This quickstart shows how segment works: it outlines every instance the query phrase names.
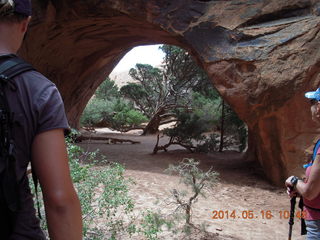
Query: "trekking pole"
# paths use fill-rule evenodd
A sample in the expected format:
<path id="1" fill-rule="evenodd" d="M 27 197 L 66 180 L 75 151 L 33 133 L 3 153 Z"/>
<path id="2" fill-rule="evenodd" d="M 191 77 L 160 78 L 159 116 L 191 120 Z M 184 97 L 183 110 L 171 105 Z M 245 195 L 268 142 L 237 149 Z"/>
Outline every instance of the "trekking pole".
<path id="1" fill-rule="evenodd" d="M 289 231 L 288 240 L 291 240 L 292 233 L 292 229 L 294 222 L 294 218 L 295 214 L 294 216 L 295 211 L 296 197 L 294 197 L 296 196 L 292 197 L 290 201 L 291 205 L 290 212 L 289 227 Z"/>

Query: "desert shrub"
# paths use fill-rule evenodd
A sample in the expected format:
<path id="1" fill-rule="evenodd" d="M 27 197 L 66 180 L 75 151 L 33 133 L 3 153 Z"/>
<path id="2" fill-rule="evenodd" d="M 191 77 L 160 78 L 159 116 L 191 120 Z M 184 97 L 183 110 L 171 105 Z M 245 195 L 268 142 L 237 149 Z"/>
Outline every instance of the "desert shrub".
<path id="1" fill-rule="evenodd" d="M 212 98 L 210 95 L 209 97 L 202 94 L 198 92 L 194 92 L 193 94 L 192 109 L 192 113 L 197 116 L 202 120 L 205 125 L 206 123 L 206 129 L 210 130 L 217 127 L 220 123 L 219 121 L 221 117 L 221 113 L 220 108 L 221 99 L 219 98 Z"/>
<path id="2" fill-rule="evenodd" d="M 192 152 L 195 151 L 200 151 L 205 148 L 200 146 L 204 144 L 208 145 L 210 139 L 206 139 L 204 133 L 212 131 L 218 127 L 220 115 L 219 110 L 219 101 L 215 99 L 211 99 L 199 93 L 194 93 L 191 108 L 187 109 L 182 108 L 175 111 L 177 122 L 176 126 L 173 128 L 164 130 L 164 134 L 170 137 L 169 142 L 165 145 L 161 146 L 157 146 L 158 141 L 154 149 L 154 154 L 160 149 L 166 150 L 170 145 L 175 144 L 181 145 Z M 209 145 L 206 149 L 210 149 Z M 216 146 L 212 146 L 213 149 Z"/>
<path id="3" fill-rule="evenodd" d="M 124 232 L 131 233 L 132 229 L 130 218 L 134 205 L 133 200 L 128 196 L 129 186 L 133 181 L 124 177 L 124 167 L 117 163 L 110 163 L 102 167 L 96 167 L 94 163 L 98 156 L 98 152 L 86 152 L 81 148 L 68 140 L 67 142 L 70 170 L 72 179 L 80 200 L 82 210 L 84 233 L 84 239 L 115 239 L 120 234 Z M 42 197 L 39 198 L 42 216 L 44 216 L 44 210 Z M 44 217 L 41 221 L 42 228 L 46 229 L 46 222 Z M 97 222 L 99 218 L 104 218 L 104 224 L 102 225 Z M 30 184 L 33 192 L 34 192 L 34 185 Z M 99 161 L 100 165 L 104 160 L 103 159 Z M 39 194 L 41 197 L 41 192 L 39 189 Z M 127 216 L 126 220 L 123 216 Z"/>
<path id="4" fill-rule="evenodd" d="M 138 126 L 142 123 L 148 120 L 142 113 L 134 109 L 132 104 L 126 100 L 120 98 L 116 99 L 108 100 L 93 98 L 89 102 L 84 111 L 80 120 L 82 126 L 96 126 L 100 125 L 110 127 L 117 130 L 124 131 L 130 128 Z"/>
<path id="5" fill-rule="evenodd" d="M 142 222 L 141 221 L 139 232 L 140 232 L 144 235 L 146 239 L 151 240 L 157 240 L 158 238 L 158 234 L 162 232 L 163 230 L 163 226 L 171 227 L 170 226 L 170 222 L 167 221 L 165 217 L 164 217 L 160 214 L 147 210 L 149 211 L 144 212 Z"/>
<path id="6" fill-rule="evenodd" d="M 84 235 L 87 239 L 91 239 L 94 237 L 98 239 L 105 239 L 106 233 L 110 234 L 109 238 L 114 238 L 120 233 L 127 230 L 128 225 L 126 225 L 120 215 L 130 213 L 133 209 L 134 205 L 132 199 L 128 196 L 129 186 L 133 181 L 124 178 L 124 167 L 117 163 L 110 163 L 102 167 L 95 167 L 94 163 L 97 158 L 98 152 L 93 152 L 91 153 L 85 152 L 80 147 L 68 142 L 68 150 L 71 173 L 72 178 L 80 200 L 84 222 Z M 102 227 L 98 225 L 96 221 L 98 217 L 103 217 L 104 221 L 104 226 Z M 104 161 L 99 160 L 99 164 Z M 93 162 L 90 164 L 85 162 Z M 99 157 L 103 159 L 100 155 Z"/>
<path id="7" fill-rule="evenodd" d="M 208 95 L 204 95 L 199 92 L 194 92 L 191 105 L 188 109 L 184 108 L 176 109 L 175 114 L 177 122 L 174 128 L 163 130 L 165 135 L 169 136 L 169 143 L 158 147 L 158 140 L 153 151 L 155 154 L 159 150 L 163 150 L 167 151 L 168 146 L 175 144 L 180 145 L 192 152 L 212 152 L 220 150 L 220 140 L 223 139 L 222 148 L 237 148 L 241 151 L 245 149 L 247 141 L 247 128 L 243 121 L 239 119 L 239 118 L 229 105 L 222 101 L 222 100 L 216 92 L 212 90 L 207 92 Z M 224 114 L 222 114 L 222 109 L 224 109 Z M 222 108 L 222 104 L 224 104 L 224 108 Z M 223 134 L 221 139 L 221 131 Z M 221 123 L 223 119 L 224 124 Z"/>
<path id="8" fill-rule="evenodd" d="M 165 134 L 178 140 L 179 142 L 188 144 L 192 144 L 192 140 L 200 140 L 204 138 L 201 134 L 208 130 L 208 127 L 206 122 L 197 115 L 193 113 L 183 112 L 177 112 L 177 124 L 174 128 L 170 129 L 166 129 L 164 132 Z"/>
<path id="9" fill-rule="evenodd" d="M 214 133 L 212 134 L 211 134 L 207 137 L 205 137 L 202 143 L 197 145 L 196 147 L 196 151 L 199 152 L 207 153 L 212 152 L 218 151 L 219 147 L 220 140 L 219 139 L 219 135 L 215 133 Z"/>
<path id="10" fill-rule="evenodd" d="M 114 81 L 109 78 L 107 78 L 97 89 L 95 93 L 95 97 L 98 99 L 107 100 L 111 100 L 114 98 L 119 98 L 119 90 L 117 86 Z"/>
<path id="11" fill-rule="evenodd" d="M 82 126 L 94 126 L 103 121 L 109 122 L 112 118 L 113 114 L 113 110 L 114 106 L 116 103 L 114 100 L 112 101 L 105 100 L 96 98 L 92 98 L 88 103 L 80 119 L 80 122 Z"/>
<path id="12" fill-rule="evenodd" d="M 178 189 L 172 189 L 172 195 L 178 208 L 184 212 L 186 225 L 191 225 L 192 210 L 193 204 L 197 200 L 200 195 L 206 197 L 204 190 L 211 187 L 217 183 L 219 174 L 211 169 L 203 171 L 199 168 L 200 162 L 196 160 L 188 158 L 184 158 L 178 165 L 170 165 L 166 172 L 171 174 L 176 172 L 180 177 L 180 181 L 186 185 L 189 189 L 192 194 L 188 195 Z"/>
<path id="13" fill-rule="evenodd" d="M 242 121 L 234 111 L 227 105 L 226 109 L 225 120 L 226 130 L 227 134 L 232 135 L 239 143 L 239 151 L 243 151 L 246 148 L 247 144 L 247 140 L 248 132 L 246 124 Z"/>
<path id="14" fill-rule="evenodd" d="M 184 143 L 192 144 L 192 140 L 198 141 L 204 139 L 203 133 L 210 131 L 217 126 L 220 116 L 218 111 L 219 103 L 218 101 L 210 99 L 204 96 L 199 93 L 194 93 L 192 102 L 191 109 L 180 109 L 176 110 L 177 124 L 174 128 L 166 130 L 165 132 L 168 136 L 173 137 Z"/>
<path id="15" fill-rule="evenodd" d="M 122 131 L 139 125 L 144 122 L 149 121 L 141 112 L 136 110 L 132 102 L 121 97 L 119 90 L 114 81 L 107 78 L 99 87 L 92 98 L 88 103 L 80 119 L 80 124 L 83 126 L 97 126 L 110 127 L 114 129 Z"/>
<path id="16" fill-rule="evenodd" d="M 114 111 L 115 113 L 111 121 L 111 127 L 118 130 L 123 131 L 125 131 L 131 128 L 137 127 L 138 126 L 142 123 L 147 121 L 148 119 L 140 112 L 134 109 L 132 105 L 125 101 L 117 101 L 117 102 L 114 107 Z"/>

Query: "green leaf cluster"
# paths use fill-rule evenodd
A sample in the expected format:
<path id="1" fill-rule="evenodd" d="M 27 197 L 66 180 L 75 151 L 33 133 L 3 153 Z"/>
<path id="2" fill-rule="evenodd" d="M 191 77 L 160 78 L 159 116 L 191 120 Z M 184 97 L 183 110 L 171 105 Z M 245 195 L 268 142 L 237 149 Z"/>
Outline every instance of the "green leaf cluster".
<path id="1" fill-rule="evenodd" d="M 102 122 L 107 122 L 107 123 L 111 122 L 113 116 L 114 108 L 117 102 L 116 100 L 112 100 L 108 101 L 103 99 L 93 98 L 88 102 L 88 103 L 81 117 L 80 122 L 82 126 L 95 126 L 98 124 Z"/>
<path id="2" fill-rule="evenodd" d="M 99 126 L 110 127 L 114 129 L 122 131 L 130 128 L 135 127 L 148 120 L 143 114 L 135 109 L 132 103 L 127 100 L 123 99 L 120 95 L 118 88 L 113 81 L 107 78 L 100 86 L 97 90 L 94 97 L 90 100 L 85 109 L 81 117 L 80 122 L 82 126 Z"/>
<path id="3" fill-rule="evenodd" d="M 82 210 L 84 232 L 83 233 L 84 239 L 115 239 L 120 234 L 126 232 L 130 234 L 130 226 L 125 221 L 130 217 L 134 207 L 134 203 L 129 194 L 129 186 L 133 181 L 124 177 L 124 167 L 117 163 L 107 163 L 102 167 L 98 167 L 95 160 L 100 157 L 99 164 L 105 162 L 104 158 L 100 155 L 98 151 L 94 152 L 86 152 L 80 147 L 72 143 L 72 141 L 69 137 L 66 142 L 68 151 L 70 171 L 73 182 L 79 198 Z M 43 202 L 42 197 L 40 200 L 41 211 L 44 216 Z M 102 225 L 96 220 L 100 218 L 104 218 L 104 224 Z M 46 229 L 46 222 L 43 217 L 41 225 Z M 33 185 L 30 184 L 31 188 L 35 191 Z M 122 216 L 127 215 L 126 219 Z"/>
<path id="4" fill-rule="evenodd" d="M 107 78 L 98 88 L 95 93 L 95 97 L 98 99 L 108 100 L 112 100 L 114 98 L 118 98 L 119 96 L 119 90 L 117 86 L 114 81 L 109 78 Z"/>
<path id="5" fill-rule="evenodd" d="M 146 117 L 140 112 L 136 110 L 131 106 L 125 102 L 122 101 L 118 101 L 116 105 L 114 107 L 114 114 L 111 121 L 110 120 L 111 126 L 111 127 L 118 130 L 125 131 L 126 129 L 136 127 L 142 123 L 148 121 L 147 117 Z"/>
<path id="6" fill-rule="evenodd" d="M 187 109 L 179 109 L 175 110 L 177 118 L 177 123 L 175 127 L 171 129 L 167 129 L 163 132 L 168 136 L 173 137 L 179 142 L 186 144 L 193 144 L 192 141 L 201 141 L 205 138 L 203 134 L 210 131 L 218 124 L 221 114 L 219 110 L 220 102 L 220 98 L 212 99 L 207 97 L 196 91 L 193 95 L 191 106 L 191 112 Z"/>

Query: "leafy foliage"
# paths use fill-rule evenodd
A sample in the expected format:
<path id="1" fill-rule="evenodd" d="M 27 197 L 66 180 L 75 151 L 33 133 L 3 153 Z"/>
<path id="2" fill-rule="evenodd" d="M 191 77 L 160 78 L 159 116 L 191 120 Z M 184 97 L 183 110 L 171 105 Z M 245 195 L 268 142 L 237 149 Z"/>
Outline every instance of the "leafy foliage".
<path id="1" fill-rule="evenodd" d="M 165 54 L 164 62 L 161 68 L 157 68 L 147 64 L 137 64 L 135 68 L 132 68 L 129 72 L 130 76 L 137 82 L 123 86 L 120 90 L 121 94 L 134 102 L 136 107 L 147 116 L 150 118 L 150 125 L 148 125 L 145 131 L 153 133 L 153 131 L 158 129 L 161 119 L 174 115 L 174 110 L 182 108 L 187 109 L 192 97 L 193 88 L 194 88 L 202 82 L 208 81 L 208 77 L 203 72 L 189 54 L 189 53 L 182 49 L 175 46 L 165 45 L 160 47 Z"/>
<path id="2" fill-rule="evenodd" d="M 147 121 L 148 119 L 140 112 L 134 109 L 128 104 L 126 102 L 118 101 L 116 105 L 114 106 L 114 110 L 115 114 L 113 116 L 111 121 L 110 121 L 112 129 L 113 128 L 121 131 L 125 131 L 131 128 L 136 127 L 142 123 Z"/>
<path id="3" fill-rule="evenodd" d="M 133 101 L 138 109 L 146 115 L 146 116 L 151 117 L 154 110 L 154 107 L 151 100 L 152 94 L 148 93 L 146 89 L 140 84 L 134 83 L 128 83 L 127 85 L 123 86 L 120 90 L 120 94 L 125 97 Z"/>
<path id="4" fill-rule="evenodd" d="M 115 163 L 109 163 L 97 152 L 87 152 L 72 142 L 77 132 L 72 130 L 72 134 L 67 140 L 68 153 L 71 175 L 75 187 L 79 197 L 82 209 L 84 232 L 83 239 L 98 240 L 107 239 L 111 240 L 120 239 L 125 235 L 129 238 L 134 235 L 149 240 L 154 240 L 159 239 L 159 234 L 165 230 L 177 235 L 176 223 L 181 222 L 180 215 L 165 215 L 147 210 L 143 212 L 137 217 L 134 213 L 134 203 L 129 194 L 129 187 L 134 181 L 124 178 L 124 169 L 122 165 Z M 185 221 L 191 220 L 191 206 L 196 200 L 198 196 L 203 194 L 203 189 L 211 183 L 215 183 L 214 179 L 217 175 L 210 171 L 204 173 L 197 167 L 199 162 L 189 159 L 184 159 L 180 165 L 176 166 L 170 166 L 168 171 L 172 173 L 177 172 L 181 177 L 182 182 L 193 188 L 192 192 L 196 194 L 185 203 L 185 198 L 179 195 L 179 201 L 184 204 L 178 206 L 185 211 Z M 40 203 L 42 215 L 44 217 L 44 210 L 42 198 L 40 198 Z M 45 230 L 46 221 L 42 218 L 41 223 Z M 100 223 L 103 218 L 103 224 Z M 98 163 L 96 159 L 100 159 Z"/>
<path id="5" fill-rule="evenodd" d="M 219 135 L 216 133 L 211 133 L 207 138 L 206 136 L 204 140 L 201 144 L 197 144 L 196 149 L 197 152 L 201 152 L 205 153 L 214 152 L 218 151 L 220 142 L 219 139 Z"/>
<path id="6" fill-rule="evenodd" d="M 102 122 L 108 122 L 108 123 L 112 121 L 113 114 L 113 110 L 115 106 L 116 102 L 115 100 L 108 101 L 102 99 L 92 98 L 87 105 L 81 117 L 80 121 L 81 125 L 86 126 L 95 126 Z"/>
<path id="7" fill-rule="evenodd" d="M 86 152 L 78 146 L 73 144 L 69 137 L 67 141 L 70 170 L 72 179 L 78 194 L 81 205 L 83 218 L 84 235 L 84 239 L 116 239 L 116 236 L 123 232 L 130 232 L 131 228 L 131 224 L 126 222 L 122 215 L 127 215 L 129 220 L 134 207 L 134 204 L 128 193 L 129 189 L 129 185 L 133 183 L 131 180 L 124 177 L 124 169 L 122 165 L 115 163 L 111 163 L 103 167 L 95 167 L 95 161 L 98 157 L 98 151 L 94 152 Z M 104 218 L 104 224 L 101 226 L 97 220 L 99 218 Z M 42 226 L 46 226 L 45 219 L 42 219 Z M 42 209 L 42 213 L 44 212 L 42 199 L 40 199 Z M 100 165 L 104 160 L 103 159 L 99 161 Z"/>
<path id="8" fill-rule="evenodd" d="M 175 110 L 177 122 L 174 128 L 164 130 L 163 133 L 170 137 L 169 142 L 162 146 L 158 146 L 159 141 L 158 140 L 153 151 L 155 154 L 160 150 L 168 151 L 167 150 L 169 146 L 175 144 L 180 145 L 192 152 L 211 152 L 218 151 L 220 147 L 226 148 L 230 146 L 236 147 L 239 142 L 239 150 L 241 151 L 246 147 L 247 131 L 246 125 L 242 122 L 231 108 L 225 103 L 224 113 L 222 116 L 222 106 L 223 102 L 219 95 L 214 93 L 214 89 L 210 91 L 207 91 L 208 95 L 207 97 L 199 92 L 194 92 L 190 107 L 189 109 L 179 109 Z M 226 135 L 223 136 L 223 145 L 221 146 L 221 132 L 224 131 Z M 224 122 L 224 126 L 221 126 L 222 117 Z"/>
<path id="9" fill-rule="evenodd" d="M 197 92 L 193 94 L 193 98 L 191 102 L 191 110 L 180 109 L 176 110 L 177 122 L 174 128 L 164 130 L 164 134 L 170 137 L 169 143 L 163 146 L 158 146 L 158 141 L 155 147 L 154 152 L 155 154 L 159 150 L 166 150 L 170 145 L 175 144 L 181 145 L 192 152 L 204 150 L 202 143 L 207 144 L 208 146 L 209 142 L 204 135 L 204 133 L 209 132 L 215 130 L 214 128 L 218 125 L 220 117 L 219 104 L 220 106 L 220 99 L 212 99 L 205 96 Z M 205 149 L 216 149 L 215 146 L 209 146 Z"/>
<path id="10" fill-rule="evenodd" d="M 107 78 L 99 87 L 96 91 L 95 93 L 95 97 L 98 99 L 107 100 L 111 100 L 114 98 L 118 98 L 119 96 L 119 90 L 117 86 L 114 81 L 109 78 Z"/>
<path id="11" fill-rule="evenodd" d="M 227 133 L 234 135 L 234 137 L 238 139 L 239 143 L 239 150 L 242 151 L 246 148 L 247 144 L 248 131 L 246 125 L 231 108 L 228 104 L 226 107 L 226 114 L 225 122 Z"/>
<path id="12" fill-rule="evenodd" d="M 81 119 L 82 125 L 91 126 L 107 126 L 121 131 L 125 131 L 131 128 L 140 127 L 141 123 L 149 121 L 144 130 L 144 134 L 157 133 L 160 124 L 167 121 L 178 120 L 175 128 L 165 132 L 170 138 L 170 142 L 163 146 L 156 146 L 154 152 L 159 148 L 166 151 L 167 147 L 173 144 L 179 144 L 192 151 L 203 151 L 207 152 L 226 149 L 230 144 L 237 145 L 240 151 L 245 150 L 247 139 L 247 127 L 238 117 L 228 104 L 223 101 L 218 92 L 214 89 L 210 80 L 204 71 L 198 65 L 188 52 L 175 46 L 163 45 L 161 48 L 165 55 L 161 69 L 147 64 L 136 64 L 135 68 L 130 69 L 129 74 L 135 81 L 124 86 L 119 90 L 113 81 L 106 79 L 97 90 L 95 98 L 91 99 L 84 112 Z M 220 134 L 220 145 L 217 149 L 218 131 Z M 207 132 L 212 133 L 209 137 Z"/>
<path id="13" fill-rule="evenodd" d="M 172 222 L 167 220 L 166 218 L 157 213 L 155 213 L 149 210 L 147 210 L 147 211 L 143 213 L 143 219 L 141 223 L 141 228 L 138 230 L 149 240 L 157 240 L 158 238 L 158 234 L 162 232 L 162 227 L 165 225 L 169 230 L 171 227 Z"/>
<path id="14" fill-rule="evenodd" d="M 188 92 L 188 91 L 193 89 L 197 86 L 205 84 L 209 81 L 207 74 L 200 68 L 196 62 L 188 52 L 178 47 L 170 45 L 162 45 L 161 49 L 165 54 L 164 62 L 162 66 L 164 70 L 166 78 L 170 80 L 171 89 L 175 95 L 183 94 Z"/>
<path id="15" fill-rule="evenodd" d="M 136 110 L 130 102 L 120 97 L 119 89 L 118 88 L 113 81 L 108 78 L 100 85 L 101 86 L 97 89 L 95 97 L 92 98 L 87 105 L 81 117 L 80 121 L 82 125 L 87 126 L 105 126 L 110 127 L 117 130 L 124 131 L 131 128 L 135 127 L 148 120 L 142 113 Z"/>

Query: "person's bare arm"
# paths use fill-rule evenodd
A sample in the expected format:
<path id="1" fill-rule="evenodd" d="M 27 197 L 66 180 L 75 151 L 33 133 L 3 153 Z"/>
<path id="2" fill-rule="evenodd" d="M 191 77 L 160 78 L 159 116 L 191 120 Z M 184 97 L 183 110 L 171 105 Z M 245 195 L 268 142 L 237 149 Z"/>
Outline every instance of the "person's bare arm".
<path id="1" fill-rule="evenodd" d="M 301 180 L 298 181 L 296 185 L 295 190 L 305 198 L 309 200 L 311 200 L 317 197 L 320 193 L 320 155 L 317 155 L 317 156 L 312 166 L 312 167 L 307 183 L 306 183 Z M 286 186 L 290 187 L 291 185 L 290 181 L 292 177 L 291 175 L 286 181 Z"/>
<path id="2" fill-rule="evenodd" d="M 33 166 L 39 180 L 43 193 L 47 220 L 50 239 L 55 240 L 77 240 L 82 239 L 82 220 L 80 204 L 71 180 L 68 162 L 67 152 L 62 129 L 56 129 L 41 133 L 36 136 L 32 145 L 32 160 Z"/>

